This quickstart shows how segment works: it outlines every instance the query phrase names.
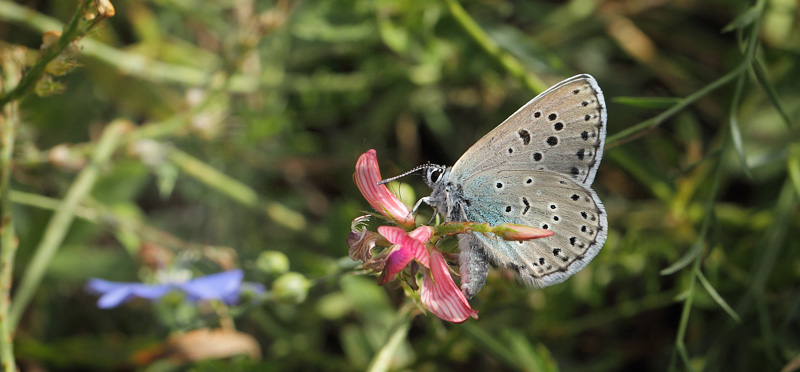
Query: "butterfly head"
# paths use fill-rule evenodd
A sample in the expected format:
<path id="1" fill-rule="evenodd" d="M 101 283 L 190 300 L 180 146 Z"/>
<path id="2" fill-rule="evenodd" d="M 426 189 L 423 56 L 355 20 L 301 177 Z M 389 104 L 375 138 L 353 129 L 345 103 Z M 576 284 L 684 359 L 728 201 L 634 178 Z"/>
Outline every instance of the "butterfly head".
<path id="1" fill-rule="evenodd" d="M 394 177 L 382 180 L 377 184 L 384 184 L 418 171 L 424 171 L 423 177 L 426 183 L 432 190 L 430 196 L 423 198 L 420 202 L 424 202 L 434 207 L 443 214 L 443 217 L 447 218 L 448 204 L 449 185 L 448 178 L 450 171 L 450 167 L 428 163 L 421 165 L 409 171 Z M 419 201 L 414 208 L 415 211 L 419 204 Z"/>
<path id="2" fill-rule="evenodd" d="M 438 165 L 432 164 L 427 164 L 425 168 L 425 176 L 424 174 L 425 181 L 430 188 L 434 189 L 439 185 L 443 184 L 449 173 L 449 169 L 445 166 Z"/>

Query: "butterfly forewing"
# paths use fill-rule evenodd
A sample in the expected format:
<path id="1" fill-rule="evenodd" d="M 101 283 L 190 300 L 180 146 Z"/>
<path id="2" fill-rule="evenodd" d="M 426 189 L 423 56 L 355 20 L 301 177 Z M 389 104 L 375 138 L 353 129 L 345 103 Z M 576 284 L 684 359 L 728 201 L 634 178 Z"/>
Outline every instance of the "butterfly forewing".
<path id="1" fill-rule="evenodd" d="M 556 85 L 534 98 L 470 148 L 453 167 L 450 178 L 457 181 L 469 175 L 500 166 L 504 167 L 554 171 L 568 176 L 582 185 L 591 185 L 602 156 L 606 127 L 606 112 L 603 95 L 594 78 L 588 75 L 578 75 Z"/>

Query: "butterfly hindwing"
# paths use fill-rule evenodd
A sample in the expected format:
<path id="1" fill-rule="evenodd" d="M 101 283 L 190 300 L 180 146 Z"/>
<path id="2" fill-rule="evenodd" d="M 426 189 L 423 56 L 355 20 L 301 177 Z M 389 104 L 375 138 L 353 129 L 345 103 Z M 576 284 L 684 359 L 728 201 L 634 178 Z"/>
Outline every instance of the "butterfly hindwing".
<path id="1" fill-rule="evenodd" d="M 549 171 L 537 171 L 513 169 L 495 169 L 473 175 L 465 181 L 463 193 L 454 202 L 462 205 L 464 218 L 469 221 L 481 221 L 496 225 L 504 223 L 513 223 L 547 229 L 555 232 L 552 236 L 523 242 L 507 241 L 490 236 L 474 234 L 475 239 L 481 243 L 488 256 L 497 264 L 517 272 L 522 280 L 533 286 L 542 287 L 562 282 L 585 266 L 599 251 L 605 241 L 607 233 L 607 220 L 604 208 L 594 191 L 575 182 L 568 176 Z"/>

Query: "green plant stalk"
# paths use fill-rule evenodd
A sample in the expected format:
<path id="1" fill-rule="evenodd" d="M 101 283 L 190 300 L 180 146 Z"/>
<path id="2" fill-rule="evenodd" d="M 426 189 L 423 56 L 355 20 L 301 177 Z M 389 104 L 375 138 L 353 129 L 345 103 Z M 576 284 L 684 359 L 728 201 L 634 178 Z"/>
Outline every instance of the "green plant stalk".
<path id="1" fill-rule="evenodd" d="M 660 114 L 654 117 L 639 123 L 608 137 L 606 141 L 606 149 L 619 145 L 621 141 L 638 133 L 658 126 L 688 106 L 704 96 L 737 78 L 741 74 L 745 74 L 752 63 L 757 62 L 754 57 L 757 45 L 758 31 L 764 7 L 765 0 L 758 0 L 756 6 L 759 10 L 759 15 L 755 21 L 746 47 L 744 60 L 733 70 L 694 93 Z"/>
<path id="2" fill-rule="evenodd" d="M 692 270 L 689 286 L 686 292 L 686 297 L 682 311 L 678 331 L 675 342 L 676 352 L 680 357 L 687 369 L 691 372 L 693 371 L 684 340 L 685 340 L 686 330 L 688 326 L 688 321 L 690 316 L 697 277 L 694 273 L 699 269 L 701 260 L 698 259 L 694 261 L 694 270 Z M 669 370 L 671 371 L 675 370 L 675 355 L 673 355 Z"/>
<path id="3" fill-rule="evenodd" d="M 188 67 L 156 61 L 138 54 L 121 51 L 94 40 L 88 39 L 82 41 L 82 54 L 93 57 L 115 67 L 123 74 L 143 77 L 160 82 L 176 82 L 194 86 L 205 86 L 210 80 L 210 76 L 207 72 Z M 62 24 L 57 20 L 41 14 L 9 1 L 5 0 L 0 0 L 0 18 L 8 22 L 18 22 L 42 32 L 61 28 Z M 244 81 L 238 84 L 243 85 Z"/>
<path id="4" fill-rule="evenodd" d="M 723 310 L 727 312 L 732 319 L 738 323 L 741 323 L 741 319 L 739 316 L 722 297 L 709 281 L 705 277 L 701 270 L 697 270 L 696 273 L 697 277 L 700 281 L 700 282 L 709 294 L 718 304 Z"/>
<path id="5" fill-rule="evenodd" d="M 729 123 L 731 135 L 736 152 L 739 159 L 742 164 L 743 171 L 748 178 L 752 179 L 752 175 L 749 169 L 746 156 L 744 152 L 744 147 L 738 122 L 736 115 L 736 110 L 740 103 L 743 89 L 747 79 L 746 69 L 738 78 L 736 84 L 729 112 Z M 744 54 L 744 60 L 742 64 L 749 66 L 754 64 L 755 60 L 755 54 L 758 44 L 758 32 L 760 25 L 761 15 L 763 11 L 763 1 L 759 1 L 755 8 L 758 9 L 759 15 L 754 21 Z"/>
<path id="6" fill-rule="evenodd" d="M 510 351 L 506 345 L 495 337 L 482 329 L 472 322 L 468 322 L 458 327 L 463 334 L 471 339 L 485 353 L 491 356 L 499 362 L 513 369 L 521 370 L 525 367 L 520 365 L 512 351 Z"/>
<path id="7" fill-rule="evenodd" d="M 10 305 L 10 295 L 13 278 L 13 265 L 18 243 L 15 233 L 13 217 L 11 211 L 10 188 L 13 148 L 18 120 L 17 103 L 12 103 L 3 110 L 5 115 L 0 115 L 0 147 L 2 151 L 0 155 L 0 297 L 0 360 L 4 372 L 15 372 L 16 368 L 13 350 L 13 327 L 9 321 L 8 312 Z"/>
<path id="8" fill-rule="evenodd" d="M 720 155 L 710 190 L 711 192 L 705 207 L 705 215 L 700 233 L 692 248 L 687 253 L 674 263 L 668 267 L 660 271 L 660 275 L 670 275 L 686 267 L 694 260 L 698 260 L 702 255 L 703 249 L 705 245 L 705 240 L 711 225 L 712 220 L 715 216 L 715 202 L 722 174 L 723 164 L 723 155 L 726 151 L 730 142 L 730 138 L 726 135 L 719 151 Z"/>
<path id="9" fill-rule="evenodd" d="M 100 225 L 109 226 L 120 231 L 129 231 L 136 234 L 144 240 L 157 241 L 166 246 L 183 250 L 193 250 L 199 252 L 212 246 L 182 240 L 168 232 L 161 230 L 138 219 L 127 216 L 122 216 L 115 213 L 106 206 L 94 201 L 89 203 L 85 198 L 83 203 L 76 208 L 75 216 L 83 220 Z M 62 205 L 61 200 L 15 190 L 10 190 L 10 199 L 12 203 L 52 211 L 58 210 Z"/>
<path id="10" fill-rule="evenodd" d="M 748 65 L 746 63 L 742 63 L 733 70 L 694 93 L 680 100 L 680 102 L 652 118 L 643 121 L 607 137 L 606 144 L 606 150 L 620 144 L 624 140 L 641 132 L 647 130 L 657 127 L 676 114 L 706 95 L 730 82 L 746 70 Z"/>
<path id="11" fill-rule="evenodd" d="M 684 341 L 693 299 L 695 284 L 702 274 L 700 269 L 702 260 L 702 243 L 693 259 L 694 263 L 689 286 L 681 317 L 679 328 L 676 338 L 676 353 L 680 356 L 688 370 L 692 371 L 687 349 Z M 758 0 L 755 6 L 758 11 L 758 15 L 751 29 L 745 53 L 745 60 L 732 72 L 738 72 L 744 75 L 751 64 L 755 61 L 754 57 L 757 44 L 759 27 L 765 4 L 765 0 Z M 721 154 L 723 156 L 729 142 L 734 142 L 738 152 L 742 150 L 735 143 L 738 130 L 733 113 L 735 108 L 738 104 L 740 93 L 745 76 L 740 76 L 733 99 L 730 113 L 730 138 L 726 136 L 722 146 Z M 704 222 L 704 231 L 713 215 L 713 205 L 722 171 L 722 156 L 720 156 L 720 162 L 715 174 L 708 206 L 706 210 L 706 218 Z M 682 260 L 661 272 L 671 269 L 673 273 L 680 269 L 678 263 L 684 259 L 692 256 L 694 252 L 689 252 Z M 670 367 L 670 371 L 674 370 L 675 364 L 674 354 Z M 706 234 L 702 233 L 698 240 L 705 239 Z M 738 315 L 732 317 L 738 320 Z M 720 303 L 724 310 L 728 310 Z M 761 263 L 769 261 L 764 259 Z M 787 195 L 792 195 L 791 190 Z M 730 76 L 731 72 L 725 76 Z M 720 82 L 722 78 L 715 82 Z M 789 188 L 784 187 L 784 191 Z"/>
<path id="12" fill-rule="evenodd" d="M 389 331 L 386 343 L 383 346 L 375 355 L 367 369 L 368 372 L 384 372 L 390 370 L 392 357 L 405 339 L 407 335 L 413 318 L 415 314 L 411 312 L 415 306 L 408 300 L 397 314 L 397 319 Z"/>
<path id="13" fill-rule="evenodd" d="M 174 148 L 169 151 L 168 159 L 188 175 L 245 206 L 263 210 L 274 221 L 286 227 L 296 231 L 302 230 L 306 225 L 305 217 L 280 203 L 274 201 L 264 200 L 250 187 L 236 180 L 203 162 L 180 150 Z"/>
<path id="14" fill-rule="evenodd" d="M 131 125 L 128 121 L 118 120 L 108 125 L 93 152 L 88 165 L 82 170 L 68 190 L 59 209 L 53 215 L 47 225 L 42 238 L 36 249 L 33 257 L 22 278 L 9 314 L 9 320 L 13 330 L 17 324 L 22 314 L 40 283 L 48 266 L 62 242 L 75 216 L 76 210 L 85 196 L 89 194 L 97 179 L 102 167 L 106 164 L 117 147 L 123 135 Z"/>
<path id="15" fill-rule="evenodd" d="M 773 105 L 779 113 L 788 129 L 792 129 L 793 125 L 792 121 L 778 98 L 778 94 L 773 85 L 769 81 L 765 69 L 756 57 L 752 65 L 754 74 L 764 90 L 766 91 Z"/>
<path id="16" fill-rule="evenodd" d="M 44 196 L 31 193 L 23 192 L 16 190 L 10 190 L 10 201 L 15 204 L 23 205 L 41 209 L 55 211 L 59 209 L 62 204 L 61 200 Z M 84 220 L 95 223 L 101 223 L 100 218 L 97 212 L 83 206 L 77 206 L 75 214 L 76 216 Z"/>
<path id="17" fill-rule="evenodd" d="M 84 0 L 63 31 L 55 46 L 45 50 L 38 61 L 29 69 L 26 72 L 14 89 L 0 96 L 0 107 L 5 106 L 8 102 L 18 99 L 28 92 L 42 76 L 47 65 L 51 61 L 61 53 L 68 45 L 81 36 L 81 31 L 79 25 L 82 14 L 81 9 L 89 5 L 92 0 Z"/>
<path id="18" fill-rule="evenodd" d="M 466 11 L 456 0 L 445 0 L 452 15 L 458 23 L 477 44 L 488 54 L 492 57 L 509 72 L 514 76 L 521 80 L 526 87 L 535 93 L 540 93 L 547 89 L 548 85 L 544 83 L 542 79 L 527 70 L 521 62 L 511 54 L 500 48 Z"/>
<path id="19" fill-rule="evenodd" d="M 537 323 L 532 327 L 537 332 L 544 332 L 555 329 L 558 334 L 563 337 L 575 335 L 590 329 L 608 326 L 611 323 L 630 318 L 650 310 L 662 308 L 670 305 L 675 302 L 676 293 L 672 291 L 648 295 L 641 298 L 627 300 L 601 311 L 594 311 L 583 316 L 570 319 L 554 327 L 550 324 Z"/>
<path id="20" fill-rule="evenodd" d="M 791 151 L 790 155 L 787 160 L 787 170 L 789 177 L 790 182 L 791 182 L 798 197 L 800 197 L 800 146 L 792 146 L 793 150 Z"/>

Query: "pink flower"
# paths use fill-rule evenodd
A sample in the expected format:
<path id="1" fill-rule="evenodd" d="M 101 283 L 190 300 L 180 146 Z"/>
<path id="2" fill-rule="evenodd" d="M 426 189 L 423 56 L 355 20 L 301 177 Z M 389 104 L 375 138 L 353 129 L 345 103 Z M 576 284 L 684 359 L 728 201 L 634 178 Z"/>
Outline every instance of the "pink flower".
<path id="1" fill-rule="evenodd" d="M 425 244 L 431 237 L 435 229 L 429 226 L 422 226 L 407 234 L 404 230 L 399 228 L 386 226 L 382 226 L 378 228 L 378 232 L 395 245 L 386 258 L 384 270 L 379 280 L 379 285 L 383 285 L 394 278 L 394 276 L 409 264 L 413 259 L 417 259 L 419 263 L 426 267 L 430 267 L 430 260 Z"/>
<path id="2" fill-rule="evenodd" d="M 403 229 L 396 227 L 382 226 L 378 228 L 378 232 L 394 245 L 386 261 L 386 266 L 381 277 L 381 284 L 390 280 L 409 263 L 415 259 L 427 269 L 422 269 L 423 281 L 420 291 L 422 304 L 435 315 L 441 319 L 456 323 L 464 322 L 470 317 L 477 319 L 477 311 L 472 309 L 464 296 L 451 277 L 449 268 L 442 254 L 434 249 L 429 250 L 425 245 L 436 230 L 429 226 L 422 226 L 407 234 Z"/>
<path id="3" fill-rule="evenodd" d="M 414 220 L 408 207 L 404 204 L 392 193 L 388 189 L 385 185 L 377 185 L 382 180 L 377 159 L 376 151 L 372 149 L 360 156 L 357 162 L 353 177 L 354 181 L 364 197 L 370 204 L 374 208 L 379 212 L 405 227 L 410 228 L 414 227 Z"/>
<path id="4" fill-rule="evenodd" d="M 469 316 L 477 320 L 478 311 L 471 308 L 466 298 L 453 280 L 450 274 L 448 265 L 440 252 L 433 250 L 431 253 L 431 262 L 430 273 L 423 269 L 423 283 L 420 290 L 421 300 L 424 305 L 439 318 L 456 323 L 460 323 L 466 321 Z"/>

